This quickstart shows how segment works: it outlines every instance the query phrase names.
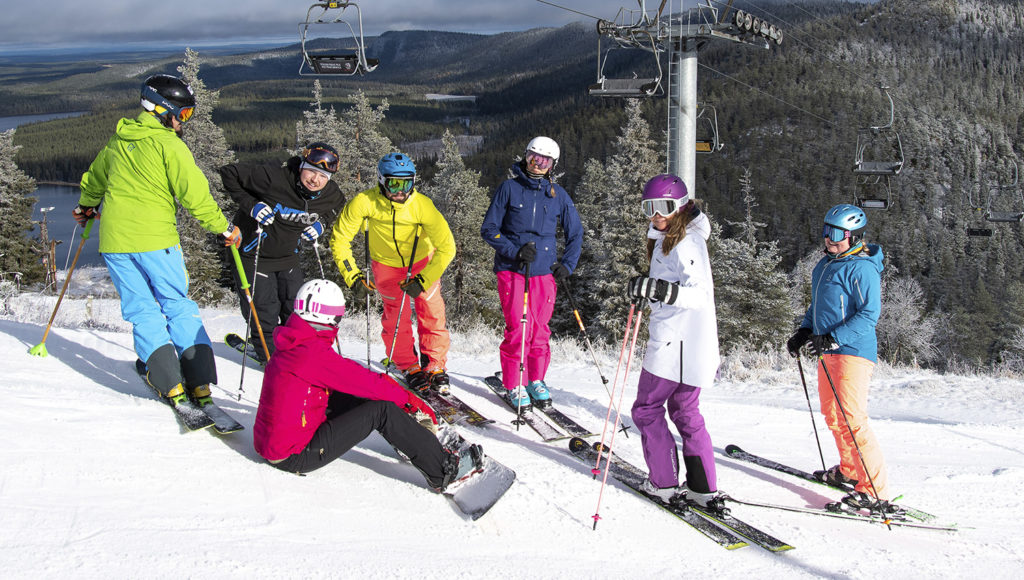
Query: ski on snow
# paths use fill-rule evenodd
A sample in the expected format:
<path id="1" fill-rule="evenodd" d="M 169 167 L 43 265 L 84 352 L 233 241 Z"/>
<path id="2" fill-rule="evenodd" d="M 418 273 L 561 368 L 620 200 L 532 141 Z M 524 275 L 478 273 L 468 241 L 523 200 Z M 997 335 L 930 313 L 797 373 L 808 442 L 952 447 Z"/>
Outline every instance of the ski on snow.
<path id="1" fill-rule="evenodd" d="M 379 369 L 374 362 L 371 366 L 372 370 L 387 374 L 408 390 L 412 391 L 426 402 L 435 412 L 438 416 L 450 424 L 465 424 L 473 426 L 483 426 L 495 422 L 485 417 L 455 395 L 451 393 L 443 395 L 431 387 L 422 392 L 412 390 L 408 385 L 403 374 L 385 361 L 380 362 Z"/>
<path id="2" fill-rule="evenodd" d="M 832 511 L 825 508 L 798 507 L 743 500 L 726 495 L 725 500 L 743 505 L 830 517 L 843 519 L 856 520 L 890 526 L 898 526 L 943 531 L 957 531 L 960 529 L 955 525 L 932 524 L 923 522 L 892 518 L 878 515 L 867 515 L 859 512 L 843 511 Z"/>
<path id="3" fill-rule="evenodd" d="M 135 365 L 136 370 L 146 385 L 153 389 L 161 400 L 169 404 L 184 426 L 191 431 L 211 427 L 220 434 L 227 434 L 245 429 L 242 425 L 211 401 L 201 406 L 188 399 L 179 403 L 173 403 L 159 394 L 146 379 L 147 371 L 146 364 L 137 358 Z"/>
<path id="4" fill-rule="evenodd" d="M 266 362 L 262 357 L 262 348 L 260 345 L 250 344 L 238 334 L 230 333 L 224 337 L 224 343 L 242 353 L 251 360 L 257 363 L 261 367 L 265 366 Z"/>
<path id="5" fill-rule="evenodd" d="M 516 407 L 506 395 L 508 391 L 503 386 L 500 379 L 495 376 L 485 377 L 483 382 L 490 390 L 528 425 L 546 442 L 551 442 L 565 439 L 571 437 L 563 433 L 551 423 L 542 418 L 533 408 L 526 410 L 518 410 Z"/>
<path id="6" fill-rule="evenodd" d="M 901 515 L 890 518 L 886 518 L 875 515 L 869 516 L 859 512 L 846 511 L 838 512 L 826 509 L 810 508 L 791 508 L 766 504 L 758 504 L 729 498 L 736 502 L 763 507 L 771 507 L 807 513 L 815 513 L 822 512 L 827 515 L 864 519 L 869 521 L 898 523 L 904 522 L 909 518 L 923 522 L 935 519 L 934 515 L 914 508 L 910 508 L 900 504 Z M 852 491 L 850 487 L 836 487 L 820 480 L 811 473 L 762 457 L 747 452 L 736 445 L 730 444 L 724 450 L 727 457 L 743 461 L 841 491 Z M 940 526 L 939 530 L 948 528 Z M 902 523 L 898 525 L 908 525 Z"/>
<path id="7" fill-rule="evenodd" d="M 577 437 L 586 438 L 598 435 L 591 432 L 583 427 L 574 420 L 563 413 L 553 405 L 549 405 L 544 408 L 533 407 L 542 413 L 563 430 L 571 437 Z M 484 379 L 485 383 L 500 396 L 507 391 L 504 387 L 500 377 L 500 371 L 493 375 Z M 494 390 L 497 387 L 502 387 L 501 391 Z"/>
<path id="8" fill-rule="evenodd" d="M 633 470 L 623 466 L 622 462 L 614 462 L 610 464 L 608 474 L 618 481 L 630 488 L 634 492 L 672 514 L 723 547 L 730 550 L 746 547 L 749 543 L 730 529 L 724 528 L 687 505 L 667 502 L 656 496 L 648 494 L 642 491 L 643 475 L 639 475 Z M 572 438 L 569 443 L 569 451 L 583 463 L 592 466 L 597 462 L 597 451 L 582 438 Z"/>

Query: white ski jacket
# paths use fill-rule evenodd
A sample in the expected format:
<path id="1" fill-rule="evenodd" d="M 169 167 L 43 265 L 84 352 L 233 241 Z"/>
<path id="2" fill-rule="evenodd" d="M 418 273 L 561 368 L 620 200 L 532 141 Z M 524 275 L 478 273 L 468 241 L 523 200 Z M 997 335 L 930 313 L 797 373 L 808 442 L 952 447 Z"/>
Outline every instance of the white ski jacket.
<path id="1" fill-rule="evenodd" d="M 695 387 L 704 388 L 711 386 L 716 376 L 720 363 L 713 281 L 706 243 L 711 231 L 709 219 L 702 212 L 687 227 L 687 235 L 665 256 L 662 251 L 663 233 L 649 226 L 648 238 L 656 240 L 652 257 L 649 276 L 679 285 L 679 294 L 673 305 L 652 301 L 649 325 L 649 338 L 642 367 L 656 376 Z"/>

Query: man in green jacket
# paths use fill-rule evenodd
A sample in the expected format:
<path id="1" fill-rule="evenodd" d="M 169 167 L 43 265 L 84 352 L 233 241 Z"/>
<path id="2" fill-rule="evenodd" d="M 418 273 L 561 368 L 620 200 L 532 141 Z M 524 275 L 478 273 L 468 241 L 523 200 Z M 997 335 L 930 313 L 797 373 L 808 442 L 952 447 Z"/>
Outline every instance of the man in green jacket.
<path id="1" fill-rule="evenodd" d="M 211 195 L 208 182 L 180 136 L 183 125 L 191 118 L 197 102 L 189 85 L 170 75 L 149 76 L 141 87 L 141 106 L 146 110 L 134 119 L 121 118 L 115 133 L 82 177 L 80 202 L 72 214 L 82 226 L 104 209 L 99 232 L 99 248 L 120 298 L 123 318 L 133 324 L 134 346 L 139 359 L 147 364 L 147 382 L 163 396 L 175 401 L 209 396 L 209 384 L 218 382 L 211 343 L 200 318 L 198 305 L 188 298 L 188 279 L 176 224 L 176 200 L 208 231 L 224 236 L 226 245 L 240 245 L 240 230 L 229 223 Z"/>

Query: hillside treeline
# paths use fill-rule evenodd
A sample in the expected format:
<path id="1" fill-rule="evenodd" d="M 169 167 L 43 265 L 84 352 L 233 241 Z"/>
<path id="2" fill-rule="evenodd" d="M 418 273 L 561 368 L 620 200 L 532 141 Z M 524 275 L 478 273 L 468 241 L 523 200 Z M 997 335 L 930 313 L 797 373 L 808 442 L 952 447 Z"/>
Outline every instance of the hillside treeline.
<path id="1" fill-rule="evenodd" d="M 886 85 L 895 102 L 895 128 L 901 139 L 906 166 L 891 182 L 891 209 L 870 211 L 869 239 L 885 249 L 889 292 L 900 297 L 890 308 L 920 308 L 924 316 L 903 316 L 912 325 L 891 336 L 890 357 L 939 366 L 964 364 L 992 368 L 1014 363 L 1022 345 L 1024 260 L 1020 224 L 986 224 L 982 218 L 992 182 L 1003 182 L 1024 141 L 1024 104 L 1020 93 L 1024 10 L 1017 1 L 985 0 L 969 3 L 949 0 L 767 4 L 739 0 L 733 5 L 775 23 L 786 31 L 785 43 L 769 50 L 726 42 L 709 42 L 699 53 L 698 100 L 714 104 L 724 149 L 697 158 L 697 195 L 706 201 L 721 240 L 743 240 L 779 272 L 789 273 L 787 319 L 776 318 L 778 330 L 743 348 L 764 348 L 792 329 L 802 304 L 799 277 L 820 247 L 821 216 L 831 205 L 880 194 L 880 184 L 860 184 L 852 170 L 858 129 L 887 123 L 890 104 L 878 86 Z M 356 93 L 371 102 L 389 104 L 378 129 L 397 149 L 405 142 L 439 137 L 446 132 L 484 135 L 483 151 L 460 160 L 487 192 L 495 188 L 530 137 L 545 133 L 561 143 L 560 180 L 588 213 L 584 222 L 605 224 L 608 211 L 634 207 L 637 183 L 625 184 L 630 167 L 615 169 L 623 137 L 638 115 L 649 128 L 648 144 L 664 169 L 666 98 L 648 99 L 625 107 L 622 100 L 589 98 L 584 90 L 594 79 L 597 38 L 589 24 L 493 36 L 458 35 L 456 55 L 445 55 L 425 32 L 387 33 L 370 46 L 386 58 L 378 71 L 357 80 L 323 80 L 321 106 L 343 111 L 353 106 Z M 216 58 L 204 63 L 200 76 L 221 94 L 212 118 L 240 160 L 283 159 L 296 145 L 296 124 L 311 107 L 311 81 L 279 78 L 239 79 L 244 66 Z M 119 100 L 108 112 L 18 129 L 18 165 L 35 178 L 74 181 L 108 136 L 118 113 L 133 106 L 124 91 L 112 90 Z M 589 319 L 601 320 L 618 282 L 600 287 L 601 254 L 589 240 L 574 293 Z M 476 103 L 428 103 L 422 93 L 443 92 L 478 95 Z M 419 162 L 424 181 L 434 183 L 441 164 L 453 162 L 442 155 Z M 273 76 L 294 54 L 250 68 L 256 76 Z M 621 223 L 622 232 L 591 232 L 595 238 L 632 240 L 634 224 Z M 617 75 L 640 69 L 649 56 L 645 52 L 618 64 Z M 613 315 L 595 324 L 592 334 L 613 341 Z M 730 258 L 715 277 L 742 283 Z M 1019 200 L 1011 195 L 994 199 L 995 209 L 1010 210 Z M 154 72 L 173 72 L 175 62 L 165 60 L 135 78 Z M 967 227 L 991 227 L 992 237 L 967 237 Z M 575 321 L 555 315 L 562 332 L 574 332 Z M 618 193 L 599 192 L 614 177 Z M 727 349 L 741 344 L 727 336 Z M 116 86 L 107 80 L 90 88 Z"/>

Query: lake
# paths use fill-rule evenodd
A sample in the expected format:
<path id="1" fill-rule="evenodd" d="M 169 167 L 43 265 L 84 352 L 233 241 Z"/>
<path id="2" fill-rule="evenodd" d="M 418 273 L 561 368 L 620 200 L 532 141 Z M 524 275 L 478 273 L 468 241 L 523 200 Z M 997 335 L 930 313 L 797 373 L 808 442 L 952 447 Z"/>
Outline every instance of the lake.
<path id="1" fill-rule="evenodd" d="M 0 117 L 0 132 L 15 128 L 21 125 L 38 122 L 62 118 L 75 117 L 83 115 L 88 113 L 87 112 L 74 112 L 54 113 L 30 115 L 12 116 Z"/>
<path id="2" fill-rule="evenodd" d="M 68 267 L 81 240 L 82 229 L 78 228 L 71 211 L 76 207 L 80 194 L 79 188 L 74 186 L 40 185 L 33 195 L 38 200 L 33 209 L 32 221 L 42 221 L 45 213 L 49 238 L 60 241 L 56 249 L 56 265 L 59 270 Z M 93 226 L 90 237 L 84 244 L 77 266 L 105 266 L 104 262 L 98 251 L 98 226 Z M 31 233 L 30 237 L 39 238 L 38 224 Z"/>

